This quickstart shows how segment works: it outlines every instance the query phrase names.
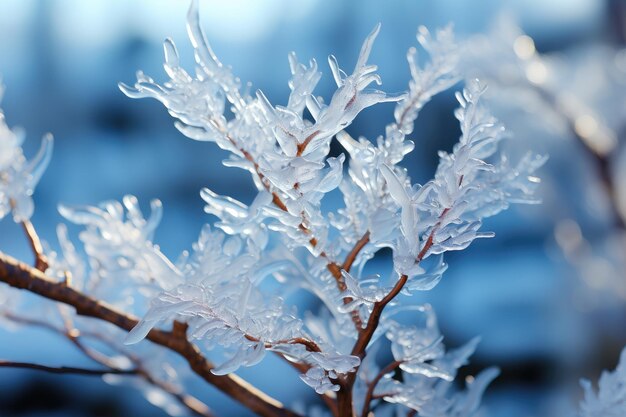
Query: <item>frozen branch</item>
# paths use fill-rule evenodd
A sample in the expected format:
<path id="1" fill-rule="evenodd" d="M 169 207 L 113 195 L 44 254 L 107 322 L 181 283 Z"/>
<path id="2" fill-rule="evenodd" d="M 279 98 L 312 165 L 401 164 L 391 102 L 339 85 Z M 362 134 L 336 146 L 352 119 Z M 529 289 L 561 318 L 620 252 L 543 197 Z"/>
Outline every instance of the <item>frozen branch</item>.
<path id="1" fill-rule="evenodd" d="M 128 332 L 138 324 L 138 319 L 120 312 L 76 290 L 61 283 L 56 282 L 38 270 L 20 262 L 7 255 L 0 253 L 0 280 L 15 288 L 27 290 L 48 299 L 66 304 L 74 308 L 79 315 L 96 318 L 110 323 Z M 254 412 L 264 417 L 296 417 L 296 414 L 288 410 L 278 401 L 267 395 L 235 375 L 218 376 L 211 373 L 213 366 L 202 354 L 199 349 L 185 338 L 177 337 L 171 332 L 153 329 L 148 334 L 147 339 L 180 355 L 186 360 L 193 371 L 207 382 Z"/>

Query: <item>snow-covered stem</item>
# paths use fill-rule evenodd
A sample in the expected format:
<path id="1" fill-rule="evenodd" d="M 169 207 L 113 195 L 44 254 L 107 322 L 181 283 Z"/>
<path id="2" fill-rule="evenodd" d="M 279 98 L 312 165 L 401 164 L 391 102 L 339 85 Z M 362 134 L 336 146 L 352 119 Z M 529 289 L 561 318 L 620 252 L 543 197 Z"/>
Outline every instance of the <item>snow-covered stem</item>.
<path id="1" fill-rule="evenodd" d="M 360 333 L 358 338 L 352 350 L 352 354 L 360 357 L 364 357 L 366 353 L 366 349 L 374 334 L 379 325 L 380 319 L 384 309 L 402 290 L 408 280 L 408 276 L 403 274 L 396 283 L 389 293 L 381 300 L 375 304 L 366 326 Z M 437 230 L 439 223 L 431 230 L 431 231 L 424 245 L 416 257 L 416 264 L 419 264 L 433 244 L 433 237 Z M 440 219 L 448 212 L 449 208 L 445 208 L 440 217 Z"/>
<path id="2" fill-rule="evenodd" d="M 370 239 L 370 233 L 368 230 L 355 244 L 354 246 L 347 256 L 342 266 L 342 269 L 347 272 L 350 272 L 352 265 L 355 261 L 361 250 L 369 243 Z"/>
<path id="3" fill-rule="evenodd" d="M 0 252 L 0 281 L 5 283 L 15 288 L 26 290 L 48 299 L 62 303 L 73 307 L 78 315 L 94 318 L 108 322 L 126 331 L 132 330 L 138 323 L 138 319 L 118 311 L 109 306 L 55 280 L 36 269 L 18 261 L 11 257 Z M 204 380 L 259 415 L 266 417 L 296 417 L 296 414 L 286 409 L 280 402 L 255 388 L 245 381 L 233 374 L 222 376 L 214 375 L 211 371 L 214 366 L 202 354 L 197 347 L 184 338 L 178 337 L 172 332 L 153 329 L 147 334 L 147 339 L 180 355 L 187 361 L 191 369 Z"/>
<path id="4" fill-rule="evenodd" d="M 15 368 L 35 370 L 56 374 L 69 374 L 93 376 L 114 375 L 137 375 L 137 370 L 133 369 L 127 370 L 115 369 L 111 368 L 105 369 L 92 369 L 64 366 L 57 366 L 57 367 L 25 362 L 19 362 L 3 360 L 0 360 L 0 367 L 7 368 Z"/>
<path id="5" fill-rule="evenodd" d="M 391 290 L 379 301 L 375 303 L 366 325 L 360 332 L 351 354 L 359 357 L 362 359 L 367 355 L 366 350 L 379 325 L 382 314 L 387 305 L 398 296 L 404 287 L 408 280 L 408 276 L 402 274 Z M 351 392 L 356 379 L 356 373 L 351 373 L 347 377 L 344 383 L 345 391 L 349 393 L 343 401 L 340 396 L 340 415 L 347 416 L 353 414 Z M 416 264 L 419 264 L 433 245 L 433 237 L 439 227 L 439 221 L 432 229 L 424 245 L 416 257 Z M 384 374 L 377 377 L 376 381 L 371 387 L 372 393 L 368 392 L 364 406 L 364 413 L 366 408 L 369 409 L 369 403 L 372 399 L 373 389 Z M 447 214 L 449 208 L 445 208 L 439 217 L 440 219 Z M 402 361 L 398 361 L 395 365 L 393 369 L 400 365 Z"/>
<path id="6" fill-rule="evenodd" d="M 266 191 L 270 192 L 272 197 L 272 203 L 282 211 L 288 213 L 289 211 L 286 204 L 276 192 L 272 190 L 270 183 L 260 169 L 259 163 L 255 159 L 250 152 L 238 143 L 218 121 L 210 118 L 209 123 L 222 134 L 226 137 L 228 141 L 240 151 L 247 161 L 253 164 L 256 175 Z M 327 260 L 327 268 L 336 281 L 338 289 L 342 292 L 346 290 L 344 279 L 341 272 L 343 270 L 349 271 L 350 266 L 360 251 L 369 241 L 369 233 L 366 233 L 355 245 L 342 266 L 329 259 L 328 255 L 322 250 L 318 256 Z M 318 240 L 303 221 L 297 226 L 304 235 L 308 236 L 308 241 L 313 248 L 318 247 Z M 320 132 L 316 131 L 310 135 L 301 143 L 297 146 L 297 156 L 301 156 L 311 141 Z M 362 327 L 362 321 L 357 311 L 352 311 L 351 316 L 357 331 Z M 353 300 L 349 297 L 344 297 L 344 303 L 348 304 Z"/>

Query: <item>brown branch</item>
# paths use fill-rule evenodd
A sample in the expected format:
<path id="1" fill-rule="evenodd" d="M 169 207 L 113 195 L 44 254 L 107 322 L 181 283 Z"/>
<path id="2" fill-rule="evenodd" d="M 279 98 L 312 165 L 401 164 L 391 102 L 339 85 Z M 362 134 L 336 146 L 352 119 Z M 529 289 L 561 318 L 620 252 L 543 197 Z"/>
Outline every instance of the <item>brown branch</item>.
<path id="1" fill-rule="evenodd" d="M 353 381 L 347 381 L 339 385 L 341 386 L 340 390 L 337 393 L 337 401 L 338 413 L 340 417 L 354 417 L 353 408 L 353 398 L 352 391 Z M 353 373 L 349 375 L 357 375 Z"/>
<path id="2" fill-rule="evenodd" d="M 347 272 L 350 272 L 351 267 L 359 253 L 369 242 L 370 238 L 370 233 L 368 230 L 356 243 L 352 250 L 348 254 L 341 268 Z"/>
<path id="3" fill-rule="evenodd" d="M 238 144 L 236 139 L 232 137 L 218 121 L 212 119 L 208 121 L 214 128 L 218 129 L 231 144 L 253 165 L 255 172 L 264 188 L 272 195 L 272 201 L 277 207 L 283 211 L 288 212 L 288 208 L 277 193 L 271 189 L 271 184 L 260 170 L 260 167 L 251 153 Z M 328 260 L 327 268 L 335 280 L 340 291 L 345 291 L 346 287 L 341 271 L 341 266 L 329 259 L 325 252 L 321 252 L 319 256 Z M 320 131 L 316 131 L 305 139 L 303 143 L 298 146 L 298 156 L 300 156 L 310 142 Z M 358 312 L 355 310 L 350 313 L 356 329 L 360 331 L 363 324 Z M 305 235 L 312 235 L 311 230 L 306 226 L 304 218 L 298 227 Z M 315 236 L 311 236 L 309 242 L 314 248 L 319 244 Z M 343 297 L 344 304 L 348 304 L 353 300 L 349 297 Z"/>
<path id="4" fill-rule="evenodd" d="M 363 408 L 361 415 L 361 417 L 367 417 L 370 409 L 370 404 L 374 397 L 374 390 L 378 383 L 383 377 L 391 372 L 401 365 L 403 361 L 393 361 L 380 371 L 372 381 L 368 384 L 368 388 L 365 396 Z"/>
<path id="5" fill-rule="evenodd" d="M 43 272 L 47 269 L 49 265 L 46 257 L 44 253 L 42 245 L 40 240 L 33 225 L 30 220 L 24 220 L 21 224 L 26 235 L 28 239 L 32 250 L 35 257 L 35 268 Z"/>
<path id="6" fill-rule="evenodd" d="M 306 148 L 309 144 L 320 132 L 321 131 L 317 130 L 311 134 L 301 143 L 297 145 L 297 151 L 296 156 L 301 157 Z"/>
<path id="7" fill-rule="evenodd" d="M 334 398 L 333 398 L 326 394 L 320 394 L 320 396 L 325 403 L 327 407 L 331 413 L 334 417 L 339 417 L 339 411 L 338 406 Z"/>
<path id="8" fill-rule="evenodd" d="M 264 344 L 265 348 L 271 348 L 277 345 L 282 344 L 300 344 L 304 346 L 308 352 L 321 352 L 321 348 L 313 341 L 309 339 L 302 337 L 296 337 L 296 338 L 280 340 L 272 343 L 270 342 L 265 342 Z M 244 334 L 244 337 L 248 340 L 254 342 L 259 342 L 262 340 L 249 334 Z"/>
<path id="9" fill-rule="evenodd" d="M 21 222 L 22 227 L 28 240 L 33 253 L 35 257 L 35 268 L 43 272 L 47 269 L 49 265 L 46 257 L 44 253 L 42 245 L 38 235 L 32 223 L 29 219 L 26 219 Z M 9 198 L 9 204 L 11 209 L 15 209 L 16 204 L 13 198 Z"/>
<path id="10" fill-rule="evenodd" d="M 291 339 L 287 340 L 281 340 L 274 343 L 274 345 L 281 344 L 300 344 L 304 345 L 307 351 L 312 352 L 321 352 L 321 349 L 314 341 L 301 337 Z"/>
<path id="11" fill-rule="evenodd" d="M 186 336 L 188 328 L 188 324 L 176 320 L 173 322 L 172 329 L 172 333 L 177 337 L 182 338 L 186 338 Z"/>
<path id="12" fill-rule="evenodd" d="M 42 371 L 57 374 L 74 374 L 78 375 L 101 376 L 109 374 L 128 375 L 136 375 L 138 370 L 134 369 L 128 370 L 114 369 L 110 368 L 101 370 L 72 367 L 63 366 L 55 367 L 31 363 L 0 360 L 0 367 L 27 369 Z"/>
<path id="13" fill-rule="evenodd" d="M 379 324 L 382 313 L 387 304 L 393 300 L 400 292 L 406 283 L 408 279 L 407 275 L 402 275 L 388 294 L 380 301 L 375 303 L 366 326 L 360 334 L 352 350 L 351 354 L 362 359 L 365 357 L 367 346 L 371 340 Z M 339 408 L 341 416 L 352 416 L 352 388 L 354 384 L 356 376 L 356 371 L 347 375 L 345 385 L 345 392 L 339 392 Z M 367 403 L 364 407 L 368 407 Z"/>
<path id="14" fill-rule="evenodd" d="M 408 279 L 407 275 L 402 275 L 388 294 L 380 301 L 375 303 L 365 328 L 358 338 L 350 354 L 363 358 L 365 355 L 366 348 L 379 324 L 382 313 L 387 304 L 393 300 L 400 292 L 406 283 Z"/>
<path id="15" fill-rule="evenodd" d="M 195 414 L 204 417 L 214 417 L 208 406 L 196 398 L 188 394 L 182 393 L 179 389 L 172 385 L 157 379 L 152 376 L 143 365 L 141 360 L 136 356 L 128 352 L 121 350 L 116 344 L 97 333 L 87 331 L 83 333 L 74 327 L 70 317 L 66 316 L 60 307 L 59 310 L 64 317 L 65 331 L 55 326 L 48 322 L 32 318 L 28 318 L 14 315 L 8 312 L 3 312 L 2 317 L 19 324 L 43 328 L 68 339 L 79 351 L 92 360 L 108 368 L 114 369 L 118 369 L 111 358 L 85 345 L 80 339 L 83 335 L 97 340 L 113 350 L 127 357 L 134 365 L 136 372 L 136 376 L 140 377 L 153 386 L 172 396 L 182 405 Z"/>
<path id="16" fill-rule="evenodd" d="M 407 275 L 402 275 L 388 294 L 380 301 L 375 303 L 365 328 L 358 338 L 352 351 L 352 355 L 358 356 L 364 358 L 366 348 L 379 324 L 380 318 L 384 309 L 401 291 L 408 279 Z M 450 208 L 445 208 L 440 215 L 438 221 L 432 228 L 426 241 L 416 258 L 416 263 L 420 263 L 424 258 L 434 243 L 434 236 L 438 229 L 444 216 L 449 212 Z"/>
<path id="17" fill-rule="evenodd" d="M 121 312 L 70 287 L 55 281 L 38 270 L 20 262 L 9 256 L 0 253 L 0 281 L 4 282 L 15 288 L 24 289 L 49 299 L 72 306 L 79 315 L 96 318 L 110 323 L 124 330 L 129 331 L 137 325 L 139 319 Z M 295 413 L 287 409 L 278 401 L 257 389 L 236 375 L 217 376 L 212 373 L 213 364 L 206 359 L 197 347 L 186 339 L 177 336 L 172 332 L 154 329 L 148 333 L 147 338 L 151 341 L 181 355 L 186 360 L 193 371 L 204 380 L 254 412 L 265 417 L 297 417 Z"/>
<path id="18" fill-rule="evenodd" d="M 385 308 L 402 290 L 408 279 L 408 275 L 401 275 L 401 276 L 389 293 L 381 300 L 374 304 L 365 328 L 361 331 L 353 348 L 351 354 L 362 359 L 366 356 L 366 349 L 380 323 L 380 319 Z M 345 380 L 346 393 L 340 393 L 339 400 L 340 416 L 352 416 L 352 388 L 354 384 L 356 376 L 356 371 L 348 374 Z M 416 258 L 416 263 L 420 263 L 424 258 L 434 243 L 434 236 L 438 229 L 444 216 L 449 212 L 450 208 L 445 208 L 439 216 L 437 223 L 433 226 L 425 243 Z M 461 187 L 462 178 L 458 182 Z"/>

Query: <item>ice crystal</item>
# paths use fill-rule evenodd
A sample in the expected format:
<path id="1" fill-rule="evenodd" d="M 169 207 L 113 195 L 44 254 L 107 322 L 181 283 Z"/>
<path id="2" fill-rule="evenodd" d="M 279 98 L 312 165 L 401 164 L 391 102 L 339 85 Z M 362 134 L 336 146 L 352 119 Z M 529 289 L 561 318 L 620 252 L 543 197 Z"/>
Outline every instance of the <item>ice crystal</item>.
<path id="1" fill-rule="evenodd" d="M 383 398 L 387 403 L 396 404 L 395 410 L 399 412 L 407 408 L 417 411 L 419 416 L 438 417 L 471 417 L 477 411 L 483 393 L 488 384 L 497 376 L 498 370 L 494 368 L 485 370 L 475 377 L 467 377 L 466 390 L 458 390 L 454 383 L 459 368 L 467 364 L 478 343 L 477 337 L 458 349 L 447 350 L 443 343 L 443 339 L 438 328 L 436 318 L 431 306 L 423 305 L 416 308 L 423 317 L 423 325 L 406 326 L 388 319 L 386 338 L 390 340 L 395 366 L 387 369 L 372 392 L 376 398 Z M 363 404 L 367 388 L 381 371 L 373 358 L 381 345 L 379 341 L 371 349 L 359 370 L 359 383 L 356 390 L 356 404 Z"/>
<path id="2" fill-rule="evenodd" d="M 49 134 L 44 136 L 38 153 L 31 161 L 27 161 L 22 150 L 22 144 L 25 138 L 24 132 L 18 129 L 10 129 L 6 123 L 4 114 L 0 109 L 0 220 L 11 211 L 15 222 L 20 222 L 31 219 L 34 209 L 32 197 L 34 190 L 51 159 L 53 143 L 53 137 Z M 0 101 L 2 98 L 4 87 L 0 82 Z"/>
<path id="3" fill-rule="evenodd" d="M 412 79 L 409 84 L 409 93 L 406 99 L 399 103 L 395 110 L 395 119 L 400 131 L 404 134 L 412 134 L 414 121 L 422 107 L 435 95 L 449 88 L 460 80 L 458 67 L 459 57 L 458 46 L 454 39 L 454 35 L 451 24 L 445 28 L 437 31 L 434 40 L 426 27 L 420 25 L 417 35 L 417 40 L 432 59 L 421 69 L 417 59 L 417 49 L 413 47 L 408 50 L 407 57 L 410 68 Z"/>
<path id="4" fill-rule="evenodd" d="M 422 186 L 411 186 L 407 179 L 400 176 L 388 165 L 381 165 L 381 172 L 386 180 L 390 196 L 400 208 L 400 235 L 394 245 L 394 264 L 398 273 L 411 277 L 418 276 L 424 272 L 419 262 L 429 255 L 464 249 L 476 238 L 490 237 L 494 234 L 479 231 L 482 219 L 496 214 L 513 202 L 530 203 L 537 202 L 533 196 L 538 180 L 533 174 L 545 161 L 545 157 L 527 155 L 513 168 L 504 157 L 494 163 L 487 162 L 497 150 L 498 143 L 503 137 L 503 128 L 479 101 L 486 87 L 476 80 L 456 96 L 461 106 L 455 113 L 461 125 L 462 135 L 451 154 L 440 152 L 440 162 L 433 180 Z"/>
<path id="5" fill-rule="evenodd" d="M 158 199 L 151 202 L 152 213 L 148 219 L 144 219 L 135 196 L 124 196 L 122 204 L 116 201 L 103 202 L 99 207 L 75 207 L 59 206 L 60 214 L 73 223 L 84 226 L 84 230 L 80 234 L 80 239 L 88 256 L 90 270 L 87 278 L 71 243 L 67 238 L 64 228 L 59 229 L 59 239 L 61 243 L 66 268 L 78 279 L 84 282 L 87 290 L 113 302 L 112 297 L 122 300 L 125 293 L 120 288 L 141 289 L 149 296 L 156 295 L 155 291 L 172 288 L 182 281 L 181 272 L 163 255 L 158 246 L 153 243 L 153 236 L 162 216 L 162 205 Z"/>

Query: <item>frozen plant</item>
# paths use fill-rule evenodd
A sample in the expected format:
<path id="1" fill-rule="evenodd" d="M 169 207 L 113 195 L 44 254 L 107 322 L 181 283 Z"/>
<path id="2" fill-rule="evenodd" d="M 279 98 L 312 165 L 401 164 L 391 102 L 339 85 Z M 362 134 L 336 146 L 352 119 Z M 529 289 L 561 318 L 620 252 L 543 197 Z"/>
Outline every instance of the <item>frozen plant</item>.
<path id="1" fill-rule="evenodd" d="M 185 393 L 185 374 L 190 371 L 254 412 L 266 417 L 300 415 L 233 374 L 242 366 L 256 366 L 268 353 L 284 359 L 299 372 L 301 380 L 315 390 L 325 407 L 324 412 L 317 406 L 303 413 L 337 417 L 411 415 L 427 417 L 470 417 L 478 410 L 482 393 L 499 372 L 493 367 L 468 380 L 464 391 L 455 386 L 458 369 L 466 364 L 478 345 L 477 338 L 456 349 L 445 345 L 432 307 L 409 302 L 413 293 L 433 289 L 446 270 L 445 253 L 466 248 L 476 239 L 494 236 L 481 230 L 483 220 L 517 203 L 537 203 L 534 193 L 539 181 L 534 174 L 546 158 L 529 154 L 514 163 L 497 151 L 506 131 L 481 102 L 487 85 L 472 79 L 457 95 L 461 137 L 450 153 L 441 151 L 435 177 L 424 185 L 414 184 L 400 162 L 415 147 L 409 136 L 421 108 L 436 94 L 453 86 L 462 78 L 458 50 L 450 26 L 432 35 L 421 27 L 416 38 L 431 59 L 420 66 L 415 47 L 407 53 L 412 77 L 407 92 L 395 96 L 369 86 L 383 84 L 375 66 L 367 61 L 381 26 L 376 26 L 364 42 L 352 71 L 343 70 L 333 55 L 328 60 L 337 89 L 327 102 L 313 93 L 321 75 L 315 60 L 302 65 L 293 53 L 289 55 L 291 92 L 286 106 L 271 103 L 260 90 L 252 95 L 212 51 L 200 27 L 197 1 L 189 10 L 188 31 L 197 64 L 191 73 L 181 67 L 173 41 L 165 40 L 165 71 L 169 79 L 161 84 L 139 71 L 135 85 L 120 84 L 121 91 L 133 98 L 153 97 L 163 103 L 183 134 L 195 140 L 214 142 L 230 155 L 223 164 L 249 171 L 259 192 L 249 205 L 205 188 L 200 192 L 206 212 L 218 218 L 213 226 L 204 226 L 192 248 L 175 261 L 169 260 L 152 240 L 161 216 L 161 203 L 153 201 L 151 217 L 145 219 L 134 196 L 85 208 L 59 207 L 63 217 L 85 229 L 78 235 L 87 259 L 82 258 L 62 225 L 58 230 L 61 252 L 43 251 L 33 228 L 27 228 L 37 259 L 45 259 L 34 268 L 0 253 L 0 280 L 12 287 L 24 289 L 59 303 L 48 315 L 21 314 L 18 306 L 4 307 L 2 316 L 12 323 L 37 325 L 58 331 L 102 367 L 97 369 L 62 368 L 69 372 L 107 375 L 107 381 L 117 383 L 130 374 L 149 400 L 173 414 L 186 410 L 203 415 L 213 415 L 206 405 Z M 345 130 L 363 109 L 385 102 L 395 102 L 394 118 L 375 141 L 351 137 Z M 393 267 L 388 275 L 365 275 L 365 266 L 383 248 L 391 249 Z M 320 299 L 318 310 L 301 311 L 289 295 L 299 288 Z M 345 206 L 332 214 L 322 209 L 323 199 L 335 189 L 343 196 Z M 330 144 L 336 138 L 346 152 L 330 158 Z M 375 352 L 386 350 L 393 361 L 381 367 Z M 412 316 L 412 325 L 401 324 L 398 313 Z M 50 367 L 3 362 L 7 366 Z"/>

